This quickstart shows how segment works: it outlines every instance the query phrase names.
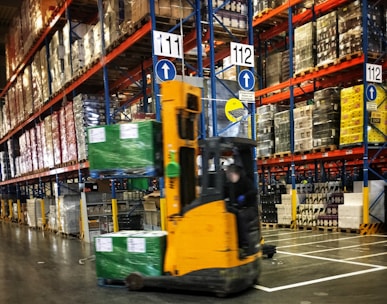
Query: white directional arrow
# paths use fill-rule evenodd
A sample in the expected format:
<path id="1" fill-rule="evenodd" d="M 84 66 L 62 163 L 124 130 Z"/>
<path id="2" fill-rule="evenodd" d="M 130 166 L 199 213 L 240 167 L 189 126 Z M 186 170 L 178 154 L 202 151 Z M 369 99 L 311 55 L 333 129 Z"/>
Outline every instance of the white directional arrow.
<path id="1" fill-rule="evenodd" d="M 164 63 L 162 67 L 161 67 L 164 72 L 164 79 L 168 79 L 169 73 L 170 68 L 169 67 L 167 63 Z"/>
<path id="2" fill-rule="evenodd" d="M 373 87 L 372 87 L 369 89 L 370 95 L 371 100 L 374 100 L 374 95 L 375 91 Z"/>
<path id="3" fill-rule="evenodd" d="M 243 77 L 245 81 L 245 88 L 248 88 L 249 87 L 249 83 L 250 75 L 249 77 L 248 73 L 245 73 Z"/>

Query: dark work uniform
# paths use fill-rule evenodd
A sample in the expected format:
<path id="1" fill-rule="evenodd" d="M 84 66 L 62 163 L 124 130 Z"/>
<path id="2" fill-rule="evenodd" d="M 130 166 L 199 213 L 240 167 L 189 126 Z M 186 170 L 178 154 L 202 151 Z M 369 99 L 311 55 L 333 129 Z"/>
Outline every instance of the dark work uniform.
<path id="1" fill-rule="evenodd" d="M 240 248 L 249 247 L 249 240 L 248 236 L 249 230 L 249 223 L 258 216 L 257 201 L 257 191 L 253 183 L 250 179 L 245 176 L 241 175 L 239 181 L 235 183 L 228 182 L 226 186 L 225 193 L 225 197 L 228 197 L 230 199 L 231 211 L 236 214 L 237 218 L 238 232 L 238 240 Z M 240 205 L 238 202 L 238 197 L 241 195 L 245 195 L 245 200 Z"/>

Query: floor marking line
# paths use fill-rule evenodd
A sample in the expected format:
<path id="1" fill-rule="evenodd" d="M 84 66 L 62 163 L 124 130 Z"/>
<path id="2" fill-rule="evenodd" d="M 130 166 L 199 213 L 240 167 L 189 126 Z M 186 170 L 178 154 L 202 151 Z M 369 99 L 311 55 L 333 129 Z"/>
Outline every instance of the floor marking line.
<path id="1" fill-rule="evenodd" d="M 273 234 L 265 235 L 263 231 L 262 233 L 263 235 L 268 237 L 275 236 L 287 235 L 294 234 L 306 233 L 307 232 L 309 233 L 313 231 L 308 230 L 310 231 L 302 231 L 292 232 L 277 234 Z"/>
<path id="2" fill-rule="evenodd" d="M 370 269 L 353 272 L 338 275 L 311 280 L 292 284 L 277 287 L 271 288 L 266 287 L 259 285 L 255 285 L 254 288 L 262 290 L 268 292 L 274 292 L 287 289 L 295 288 L 303 286 L 310 285 L 318 283 L 340 279 L 348 277 L 353 276 L 384 270 L 384 268 L 372 268 Z"/>
<path id="3" fill-rule="evenodd" d="M 332 258 L 324 257 L 309 255 L 307 253 L 301 254 L 297 253 L 285 252 L 281 251 L 277 251 L 277 253 L 278 253 L 295 256 L 309 258 L 327 261 L 341 263 L 354 265 L 361 266 L 376 268 L 383 268 L 387 269 L 387 267 L 380 265 L 376 265 L 367 263 L 355 262 L 344 260 L 336 259 Z"/>
<path id="4" fill-rule="evenodd" d="M 348 237 L 344 238 L 332 239 L 321 241 L 312 242 L 306 243 L 297 244 L 282 246 L 276 247 L 279 248 L 285 248 L 296 247 L 300 246 L 316 244 L 320 243 L 324 243 L 338 241 L 351 239 L 362 238 L 367 237 L 365 236 L 359 235 L 361 236 Z"/>
<path id="5" fill-rule="evenodd" d="M 347 258 L 343 260 L 352 260 L 365 258 L 379 256 L 383 255 L 387 255 L 387 252 L 383 252 L 381 253 L 373 254 L 362 256 Z"/>
<path id="6" fill-rule="evenodd" d="M 339 234 L 339 232 L 333 233 L 327 232 L 329 233 L 319 234 L 316 235 L 316 234 L 306 236 L 302 236 L 291 238 L 282 239 L 274 240 L 273 241 L 279 242 L 289 240 L 291 240 L 305 238 L 315 237 L 324 236 L 328 236 L 334 234 Z"/>
<path id="7" fill-rule="evenodd" d="M 369 245 L 384 243 L 387 243 L 387 241 L 379 241 L 377 242 L 367 243 L 354 245 L 338 247 L 334 248 L 324 249 L 312 251 L 306 252 L 303 254 L 307 254 L 320 253 L 325 252 L 338 250 L 345 249 L 354 248 Z"/>

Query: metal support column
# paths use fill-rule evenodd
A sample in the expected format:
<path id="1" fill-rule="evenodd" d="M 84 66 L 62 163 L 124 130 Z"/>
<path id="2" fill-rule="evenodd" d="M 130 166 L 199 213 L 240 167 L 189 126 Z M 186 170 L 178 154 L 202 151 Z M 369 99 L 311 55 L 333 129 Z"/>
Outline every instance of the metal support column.
<path id="1" fill-rule="evenodd" d="M 103 73 L 104 91 L 105 102 L 106 122 L 107 126 L 111 123 L 110 104 L 110 94 L 108 76 L 108 72 L 105 60 L 106 50 L 105 44 L 104 25 L 104 17 L 103 0 L 98 0 L 98 10 L 99 18 L 101 29 L 101 61 Z"/>
<path id="2" fill-rule="evenodd" d="M 297 198 L 296 183 L 295 174 L 294 151 L 294 115 L 293 111 L 294 107 L 294 87 L 292 82 L 294 69 L 293 62 L 293 51 L 294 39 L 293 41 L 294 33 L 292 17 L 292 7 L 290 6 L 288 10 L 288 16 L 289 38 L 289 66 L 290 74 L 289 76 L 291 81 L 289 89 L 290 95 L 290 151 L 292 156 L 291 167 L 291 171 L 292 193 L 291 191 L 292 199 L 292 223 L 294 224 L 296 220 L 297 202 Z"/>
<path id="3" fill-rule="evenodd" d="M 208 0 L 207 5 L 208 3 L 208 23 L 209 37 L 210 53 L 210 74 L 211 96 L 211 101 L 212 123 L 212 136 L 218 136 L 217 123 L 217 114 L 216 91 L 216 87 L 215 64 L 215 50 L 213 46 L 215 42 L 214 33 L 213 7 L 213 0 Z"/>
<path id="4" fill-rule="evenodd" d="M 364 117 L 363 128 L 363 143 L 364 147 L 363 164 L 363 223 L 368 225 L 369 221 L 369 199 L 368 176 L 368 138 L 368 121 L 367 100 L 366 89 L 367 85 L 366 76 L 367 71 L 366 68 L 366 64 L 368 61 L 368 15 L 368 0 L 362 0 L 362 25 L 363 30 L 362 37 L 362 47 L 364 56 L 363 73 L 363 84 L 364 88 L 363 93 L 363 112 Z"/>

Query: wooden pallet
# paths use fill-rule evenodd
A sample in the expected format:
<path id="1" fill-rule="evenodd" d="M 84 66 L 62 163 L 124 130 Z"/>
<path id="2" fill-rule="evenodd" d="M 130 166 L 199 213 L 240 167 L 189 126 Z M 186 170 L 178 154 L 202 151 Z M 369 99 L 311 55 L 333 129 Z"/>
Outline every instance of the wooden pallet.
<path id="1" fill-rule="evenodd" d="M 330 146 L 319 147 L 312 149 L 311 153 L 317 153 L 319 152 L 324 153 L 324 152 L 337 150 L 337 146 L 335 145 L 328 145 Z"/>
<path id="2" fill-rule="evenodd" d="M 253 20 L 260 18 L 261 18 L 265 15 L 269 13 L 274 9 L 270 8 L 266 8 L 263 10 L 256 13 L 258 14 L 255 14 L 253 18 L 255 19 Z"/>
<path id="3" fill-rule="evenodd" d="M 341 62 L 349 61 L 353 59 L 357 58 L 363 55 L 363 52 L 359 51 L 357 52 L 355 52 L 350 54 L 346 54 L 346 55 L 339 58 L 337 60 L 338 63 L 343 63 Z"/>
<path id="4" fill-rule="evenodd" d="M 315 67 L 311 67 L 307 68 L 297 72 L 297 73 L 294 74 L 295 77 L 300 77 L 313 73 L 315 71 Z"/>
<path id="5" fill-rule="evenodd" d="M 317 226 L 296 226 L 296 229 L 301 230 L 309 231 L 318 229 L 315 227 Z"/>
<path id="6" fill-rule="evenodd" d="M 285 151 L 287 152 L 278 152 L 273 155 L 274 158 L 278 158 L 291 156 L 291 152 L 289 151 Z"/>
<path id="7" fill-rule="evenodd" d="M 278 228 L 278 224 L 276 223 L 261 223 L 261 225 L 263 228 L 267 228 L 276 229 Z"/>
<path id="8" fill-rule="evenodd" d="M 319 226 L 316 228 L 318 231 L 331 232 L 336 232 L 338 231 L 338 227 L 329 227 L 323 226 Z"/>
<path id="9" fill-rule="evenodd" d="M 359 234 L 360 232 L 360 230 L 359 229 L 345 228 L 338 228 L 338 231 L 344 233 L 350 233 Z"/>
<path id="10" fill-rule="evenodd" d="M 326 69 L 337 64 L 337 60 L 336 59 L 332 59 L 332 60 L 319 64 L 315 67 L 316 72 L 317 71 L 321 70 Z"/>

